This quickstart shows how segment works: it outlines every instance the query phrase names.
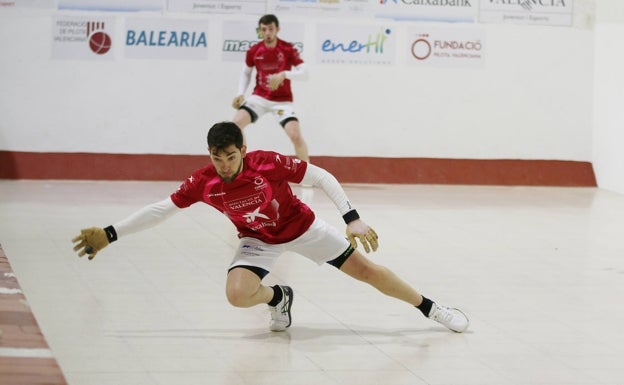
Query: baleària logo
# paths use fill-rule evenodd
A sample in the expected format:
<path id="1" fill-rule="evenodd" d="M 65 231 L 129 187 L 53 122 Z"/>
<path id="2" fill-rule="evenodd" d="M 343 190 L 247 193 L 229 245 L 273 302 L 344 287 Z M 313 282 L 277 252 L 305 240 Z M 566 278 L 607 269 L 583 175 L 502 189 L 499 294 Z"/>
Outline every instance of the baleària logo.
<path id="1" fill-rule="evenodd" d="M 112 40 L 110 36 L 104 31 L 105 27 L 105 22 L 87 22 L 86 34 L 88 39 L 90 49 L 96 54 L 103 55 L 107 53 L 110 49 L 112 45 Z"/>

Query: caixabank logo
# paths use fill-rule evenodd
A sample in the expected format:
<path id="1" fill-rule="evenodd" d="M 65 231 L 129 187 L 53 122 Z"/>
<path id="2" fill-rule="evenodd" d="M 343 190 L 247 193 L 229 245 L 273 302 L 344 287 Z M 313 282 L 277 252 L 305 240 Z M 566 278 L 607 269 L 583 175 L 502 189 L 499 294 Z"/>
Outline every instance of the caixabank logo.
<path id="1" fill-rule="evenodd" d="M 473 22 L 476 16 L 478 0 L 378 0 L 374 9 L 376 17 L 391 18 L 397 20 L 428 21 L 453 22 Z"/>

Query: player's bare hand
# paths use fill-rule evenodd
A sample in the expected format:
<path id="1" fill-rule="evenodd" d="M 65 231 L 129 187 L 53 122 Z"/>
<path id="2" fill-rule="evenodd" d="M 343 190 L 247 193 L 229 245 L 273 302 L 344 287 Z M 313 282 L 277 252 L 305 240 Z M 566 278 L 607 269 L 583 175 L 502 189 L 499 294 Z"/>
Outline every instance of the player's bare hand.
<path id="1" fill-rule="evenodd" d="M 81 257 L 87 254 L 89 260 L 93 259 L 98 252 L 109 244 L 108 238 L 104 229 L 96 227 L 90 227 L 92 228 L 82 229 L 80 234 L 71 240 L 75 244 L 73 248 L 74 251 L 78 252 L 78 256 Z"/>
<path id="2" fill-rule="evenodd" d="M 350 222 L 347 226 L 346 231 L 349 241 L 354 248 L 357 248 L 357 240 L 358 238 L 367 253 L 371 251 L 376 251 L 378 247 L 378 235 L 373 229 L 360 219 Z"/>
<path id="3" fill-rule="evenodd" d="M 232 107 L 235 109 L 239 109 L 243 104 L 245 100 L 244 97 L 244 95 L 239 95 L 235 97 L 232 102 Z"/>
<path id="4" fill-rule="evenodd" d="M 269 85 L 269 89 L 273 91 L 280 87 L 283 82 L 286 78 L 286 76 L 284 72 L 279 72 L 281 73 L 273 74 L 268 76 Z"/>

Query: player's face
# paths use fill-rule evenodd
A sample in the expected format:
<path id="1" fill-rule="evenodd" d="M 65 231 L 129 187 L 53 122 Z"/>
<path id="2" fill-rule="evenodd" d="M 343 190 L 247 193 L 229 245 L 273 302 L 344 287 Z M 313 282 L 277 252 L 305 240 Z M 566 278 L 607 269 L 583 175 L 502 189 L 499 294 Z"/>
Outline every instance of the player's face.
<path id="1" fill-rule="evenodd" d="M 229 183 L 233 181 L 240 172 L 242 170 L 243 160 L 246 150 L 244 145 L 240 150 L 233 144 L 228 147 L 220 151 L 210 151 L 210 157 L 215 168 L 218 174 L 224 182 Z"/>
<path id="2" fill-rule="evenodd" d="M 259 31 L 263 38 L 265 45 L 273 46 L 277 41 L 277 35 L 279 31 L 279 27 L 276 26 L 274 22 L 267 25 L 265 24 L 259 24 Z"/>

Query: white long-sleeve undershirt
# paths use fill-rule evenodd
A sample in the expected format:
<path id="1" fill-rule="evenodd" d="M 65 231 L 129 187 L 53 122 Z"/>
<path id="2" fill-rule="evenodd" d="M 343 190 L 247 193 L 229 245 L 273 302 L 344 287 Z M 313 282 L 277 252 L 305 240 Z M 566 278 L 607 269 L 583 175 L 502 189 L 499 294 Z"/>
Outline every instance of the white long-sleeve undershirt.
<path id="1" fill-rule="evenodd" d="M 253 68 L 254 67 L 249 67 L 245 65 L 244 66 L 244 67 L 240 74 L 238 86 L 238 91 L 237 95 L 244 95 L 248 87 L 251 80 L 251 76 Z"/>
<path id="2" fill-rule="evenodd" d="M 113 225 L 116 231 L 118 238 L 130 234 L 153 227 L 169 218 L 173 215 L 182 210 L 174 204 L 170 197 L 168 197 L 161 201 L 150 204 L 135 212 L 126 218 L 118 222 Z"/>
<path id="3" fill-rule="evenodd" d="M 292 67 L 291 70 L 285 71 L 285 75 L 287 79 L 292 80 L 306 80 L 308 76 L 308 68 L 306 64 L 305 63 L 301 63 L 301 64 Z"/>
<path id="4" fill-rule="evenodd" d="M 336 178 L 330 173 L 324 169 L 314 165 L 308 164 L 304 177 L 301 184 L 310 185 L 321 188 L 332 201 L 338 209 L 342 215 L 354 209 L 351 204 L 344 190 Z"/>

